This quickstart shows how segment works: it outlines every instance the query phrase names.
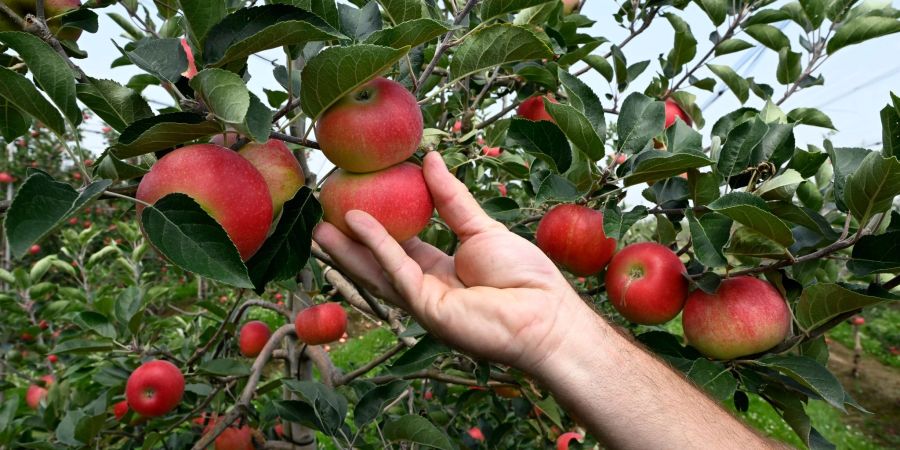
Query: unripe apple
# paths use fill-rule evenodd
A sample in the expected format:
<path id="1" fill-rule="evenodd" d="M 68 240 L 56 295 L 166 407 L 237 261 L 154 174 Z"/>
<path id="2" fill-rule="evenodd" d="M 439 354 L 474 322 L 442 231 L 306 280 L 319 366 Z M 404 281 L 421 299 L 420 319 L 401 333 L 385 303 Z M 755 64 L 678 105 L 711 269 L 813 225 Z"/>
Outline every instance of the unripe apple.
<path id="1" fill-rule="evenodd" d="M 260 321 L 250 321 L 243 325 L 239 334 L 239 347 L 242 354 L 247 357 L 257 357 L 271 336 L 271 331 L 267 324 Z"/>
<path id="2" fill-rule="evenodd" d="M 552 95 L 539 95 L 537 96 L 533 96 L 527 99 L 520 104 L 517 110 L 518 115 L 524 118 L 534 121 L 539 121 L 543 120 L 555 122 L 546 110 L 543 100 L 545 97 L 552 103 L 559 103 Z"/>
<path id="3" fill-rule="evenodd" d="M 345 214 L 351 210 L 363 210 L 380 222 L 391 236 L 398 241 L 404 241 L 416 235 L 427 226 L 433 211 L 433 201 L 426 185 L 421 167 L 410 163 L 403 163 L 374 173 L 358 174 L 339 169 L 329 176 L 321 188 L 319 199 L 324 210 L 324 220 L 334 225 L 350 238 L 355 236 L 345 222 Z"/>
<path id="4" fill-rule="evenodd" d="M 570 444 L 573 439 L 579 442 L 583 442 L 583 437 L 581 434 L 574 432 L 567 432 L 562 434 L 561 434 L 557 440 L 557 450 L 568 450 Z"/>
<path id="5" fill-rule="evenodd" d="M 128 413 L 129 409 L 127 400 L 123 400 L 114 404 L 113 408 L 113 412 L 116 419 L 117 420 L 121 421 L 124 416 Z"/>
<path id="6" fill-rule="evenodd" d="M 137 199 L 150 204 L 171 193 L 181 193 L 190 196 L 214 219 L 221 225 L 235 245 L 242 259 L 246 261 L 259 249 L 265 240 L 272 220 L 272 202 L 265 179 L 248 160 L 226 148 L 210 144 L 198 144 L 179 148 L 161 158 L 142 179 L 137 190 Z M 139 218 L 144 205 L 138 204 L 136 208 Z"/>
<path id="7" fill-rule="evenodd" d="M 252 430 L 247 424 L 239 428 L 230 426 L 223 431 L 214 441 L 214 450 L 255 450 L 252 440 Z"/>
<path id="8" fill-rule="evenodd" d="M 13 178 L 9 173 L 4 171 L 5 172 L 0 172 L 0 184 L 8 184 L 13 182 Z"/>
<path id="9" fill-rule="evenodd" d="M 182 74 L 185 78 L 190 79 L 194 77 L 198 72 L 192 50 L 189 44 L 185 38 L 181 38 L 181 44 L 186 54 L 188 63 L 188 69 L 184 72 Z"/>
<path id="10" fill-rule="evenodd" d="M 143 364 L 134 371 L 129 377 L 126 384 L 126 399 L 130 408 L 142 416 L 151 417 L 156 417 L 164 415 L 174 409 L 180 401 L 184 392 L 185 382 L 183 375 L 175 365 L 167 361 L 161 360 L 153 360 Z"/>
<path id="11" fill-rule="evenodd" d="M 866 323 L 865 319 L 861 316 L 854 316 L 851 321 L 852 324 L 856 326 L 861 326 L 865 324 Z"/>
<path id="12" fill-rule="evenodd" d="M 552 260 L 576 276 L 589 276 L 600 272 L 607 264 L 615 251 L 617 241 L 606 237 L 603 228 L 603 213 L 583 206 L 571 204 L 561 204 L 551 209 L 539 222 L 536 233 L 537 246 Z"/>
<path id="13" fill-rule="evenodd" d="M 675 123 L 676 118 L 680 118 L 687 126 L 692 126 L 692 121 L 689 117 L 674 100 L 668 97 L 665 101 L 665 128 L 668 128 Z"/>
<path id="14" fill-rule="evenodd" d="M 568 15 L 575 11 L 575 9 L 579 6 L 580 0 L 562 0 L 563 6 L 563 11 L 564 15 Z"/>
<path id="15" fill-rule="evenodd" d="M 782 342 L 791 333 L 791 314 L 784 300 L 776 289 L 767 282 L 748 276 L 740 276 L 723 280 L 715 294 L 708 294 L 699 289 L 692 292 L 688 297 L 682 316 L 684 333 L 688 343 L 707 356 L 716 359 L 732 359 L 765 351 Z"/>
<path id="16" fill-rule="evenodd" d="M 346 332 L 347 320 L 346 313 L 339 303 L 325 303 L 312 306 L 300 311 L 295 318 L 295 329 L 298 339 L 308 345 L 319 345 L 329 343 L 338 340 Z"/>
<path id="17" fill-rule="evenodd" d="M 652 325 L 664 323 L 672 319 L 681 311 L 688 293 L 688 281 L 683 275 L 685 267 L 677 255 L 667 247 L 653 242 L 631 244 L 615 254 L 609 264 L 605 277 L 605 285 L 610 302 L 621 315 L 633 323 Z"/>
<path id="18" fill-rule="evenodd" d="M 377 171 L 403 162 L 415 152 L 423 136 L 423 117 L 415 97 L 402 84 L 383 78 L 376 78 L 346 95 L 321 115 L 316 124 L 315 133 L 322 151 L 331 162 L 344 170 L 361 173 Z"/>
<path id="19" fill-rule="evenodd" d="M 293 198 L 296 193 L 305 184 L 305 178 L 298 160 L 281 140 L 271 139 L 265 143 L 249 143 L 239 149 L 239 154 L 248 160 L 262 175 L 267 185 L 273 205 L 273 217 L 277 217 L 281 212 L 283 204 Z"/>

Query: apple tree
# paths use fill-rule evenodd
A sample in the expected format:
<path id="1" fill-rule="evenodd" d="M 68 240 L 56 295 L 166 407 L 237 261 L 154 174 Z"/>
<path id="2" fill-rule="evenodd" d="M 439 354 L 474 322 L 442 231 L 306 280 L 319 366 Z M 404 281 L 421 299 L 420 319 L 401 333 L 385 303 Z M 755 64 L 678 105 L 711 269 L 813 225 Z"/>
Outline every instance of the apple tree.
<path id="1" fill-rule="evenodd" d="M 539 245 L 563 269 L 583 299 L 718 400 L 746 413 L 751 395 L 770 404 L 808 448 L 832 447 L 804 410 L 810 401 L 863 410 L 828 369 L 825 333 L 866 307 L 898 299 L 900 214 L 900 98 L 886 91 L 882 110 L 859 112 L 881 120 L 880 144 L 867 148 L 837 148 L 828 140 L 802 143 L 794 134 L 800 127 L 836 128 L 825 112 L 789 101 L 798 91 L 824 89 L 823 69 L 831 55 L 900 30 L 900 12 L 885 4 L 850 0 L 619 0 L 612 16 L 593 17 L 589 5 L 567 0 L 154 0 L 18 0 L 0 3 L 0 135 L 8 148 L 0 179 L 9 189 L 3 204 L 6 265 L 0 272 L 2 282 L 0 448 L 314 448 L 383 448 L 396 444 L 440 448 L 545 448 L 585 432 L 528 374 L 453 351 L 400 310 L 357 285 L 310 236 L 323 215 L 318 188 L 335 174 L 310 170 L 324 153 L 314 129 L 325 114 L 380 76 L 397 83 L 418 106 L 423 128 L 409 161 L 437 151 L 490 215 Z M 78 46 L 84 35 L 98 32 L 111 19 L 113 67 L 132 66 L 141 73 L 125 81 L 84 70 L 93 55 Z M 258 164 L 241 149 L 272 144 L 293 157 L 283 166 L 300 174 L 277 202 L 266 160 Z M 753 49 L 776 54 L 778 63 L 759 77 L 745 78 L 721 57 Z M 459 243 L 438 215 L 432 215 L 418 236 L 451 255 Z M 633 41 L 653 28 L 675 32 L 656 56 L 631 52 Z M 719 117 L 704 117 L 698 97 L 732 96 L 742 106 Z M 636 261 L 656 255 L 675 273 L 656 286 L 643 278 L 653 275 Z M 669 292 L 664 313 L 642 305 L 639 288 Z M 354 342 L 369 339 L 369 357 L 340 353 L 347 331 Z M 274 82 L 257 91 L 257 59 L 269 60 Z M 727 328 L 733 321 L 767 331 L 764 343 Z M 621 41 L 591 34 L 595 24 L 626 31 Z M 734 301 L 732 316 L 714 309 L 709 299 Z M 102 139 L 86 139 L 90 123 L 103 122 Z M 691 28 L 714 27 L 709 43 L 700 41 Z M 373 113 L 374 130 L 399 117 Z M 588 71 L 607 81 L 603 86 L 584 82 Z M 580 245 L 570 250 L 555 241 L 566 236 Z M 149 86 L 169 96 L 164 102 L 151 98 Z M 401 191 L 381 190 L 386 205 Z M 739 349 L 722 342 L 750 341 Z"/>

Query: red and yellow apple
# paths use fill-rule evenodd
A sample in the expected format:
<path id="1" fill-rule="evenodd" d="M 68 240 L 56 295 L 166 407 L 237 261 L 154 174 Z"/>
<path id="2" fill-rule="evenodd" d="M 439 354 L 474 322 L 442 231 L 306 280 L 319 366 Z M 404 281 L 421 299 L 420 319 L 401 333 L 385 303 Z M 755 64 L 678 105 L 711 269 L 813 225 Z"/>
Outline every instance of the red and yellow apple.
<path id="1" fill-rule="evenodd" d="M 282 209 L 283 204 L 290 200 L 305 183 L 305 178 L 298 160 L 281 140 L 271 139 L 265 143 L 249 143 L 241 148 L 238 153 L 249 161 L 262 175 L 267 185 L 272 200 L 274 216 L 278 216 Z"/>
<path id="2" fill-rule="evenodd" d="M 355 236 L 345 222 L 345 214 L 351 210 L 362 210 L 371 215 L 382 224 L 389 234 L 399 242 L 413 237 L 425 228 L 432 216 L 433 208 L 433 201 L 426 185 L 421 167 L 410 163 L 403 163 L 377 172 L 361 174 L 353 173 L 340 169 L 331 174 L 321 188 L 319 199 L 324 210 L 324 220 L 332 224 L 350 237 Z"/>
<path id="3" fill-rule="evenodd" d="M 239 347 L 242 354 L 247 357 L 255 357 L 259 355 L 271 336 L 271 331 L 266 323 L 259 321 L 250 321 L 243 325 L 239 333 Z"/>
<path id="4" fill-rule="evenodd" d="M 295 329 L 298 339 L 308 345 L 319 345 L 329 343 L 338 340 L 345 333 L 347 324 L 347 315 L 339 303 L 324 303 L 315 305 L 300 311 L 295 318 Z"/>
<path id="5" fill-rule="evenodd" d="M 377 171 L 403 162 L 415 152 L 422 139 L 423 131 L 423 117 L 415 97 L 402 84 L 383 78 L 376 78 L 351 92 L 332 106 L 318 119 L 315 129 L 316 137 L 323 153 L 335 165 L 347 171 L 361 173 Z"/>
<path id="6" fill-rule="evenodd" d="M 643 242 L 627 246 L 612 257 L 605 276 L 605 285 L 610 302 L 621 315 L 633 323 L 652 325 L 664 323 L 672 319 L 681 311 L 688 293 L 688 282 L 684 275 L 685 267 L 677 255 L 667 247 L 653 242 Z"/>
<path id="7" fill-rule="evenodd" d="M 603 213 L 583 206 L 571 204 L 561 204 L 548 211 L 538 224 L 536 235 L 537 246 L 552 260 L 573 274 L 579 276 L 587 276 L 596 274 L 606 267 L 616 249 L 616 240 L 606 237 L 603 228 Z"/>
<path id="8" fill-rule="evenodd" d="M 563 13 L 566 15 L 573 13 L 579 5 L 580 0 L 562 0 L 563 6 Z"/>
<path id="9" fill-rule="evenodd" d="M 55 378 L 51 375 L 45 375 L 40 378 L 43 381 L 44 387 L 37 384 L 31 384 L 26 391 L 26 404 L 32 409 L 37 410 L 42 400 L 46 398 L 48 394 L 48 388 L 55 382 Z"/>
<path id="10" fill-rule="evenodd" d="M 181 400 L 185 386 L 185 380 L 180 370 L 172 363 L 162 360 L 153 360 L 140 365 L 127 379 L 125 396 L 129 407 L 139 414 L 146 417 L 158 417 L 166 414 L 175 408 Z"/>
<path id="11" fill-rule="evenodd" d="M 181 38 L 181 44 L 184 51 L 185 51 L 188 63 L 188 67 L 186 71 L 181 74 L 186 78 L 191 79 L 197 75 L 198 71 L 193 54 L 193 52 L 189 44 L 185 38 Z"/>
<path id="12" fill-rule="evenodd" d="M 517 110 L 517 114 L 522 117 L 534 121 L 540 121 L 544 120 L 548 121 L 555 122 L 546 110 L 543 100 L 544 98 L 548 99 L 551 103 L 559 103 L 552 95 L 537 95 L 524 100 L 519 106 Z"/>
<path id="13" fill-rule="evenodd" d="M 0 184 L 8 184 L 13 182 L 14 180 L 12 176 L 7 172 L 3 171 L 5 172 L 0 172 Z"/>
<path id="14" fill-rule="evenodd" d="M 265 179 L 249 161 L 230 149 L 210 144 L 198 144 L 179 148 L 161 158 L 142 179 L 137 190 L 137 199 L 150 204 L 169 194 L 180 193 L 190 196 L 214 219 L 220 224 L 233 242 L 244 261 L 248 260 L 262 245 L 267 235 L 272 219 L 272 202 Z M 143 208 L 143 204 L 137 204 L 137 211 L 139 218 Z"/>
<path id="15" fill-rule="evenodd" d="M 682 316 L 684 333 L 688 343 L 708 357 L 725 360 L 732 359 L 765 351 L 782 342 L 790 334 L 792 321 L 790 312 L 785 301 L 777 290 L 767 282 L 747 275 L 724 279 L 714 294 L 708 294 L 698 289 L 689 294 Z"/>
<path id="16" fill-rule="evenodd" d="M 668 128 L 675 123 L 676 118 L 680 118 L 687 126 L 692 126 L 692 120 L 673 99 L 667 98 L 665 101 L 665 128 Z"/>

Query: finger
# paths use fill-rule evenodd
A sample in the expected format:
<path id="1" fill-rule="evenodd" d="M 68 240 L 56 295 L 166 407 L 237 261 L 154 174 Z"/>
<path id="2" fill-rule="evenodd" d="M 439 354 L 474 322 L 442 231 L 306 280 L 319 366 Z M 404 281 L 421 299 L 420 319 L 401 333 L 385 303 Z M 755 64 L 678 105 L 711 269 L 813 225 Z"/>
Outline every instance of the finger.
<path id="1" fill-rule="evenodd" d="M 408 255 L 419 264 L 423 271 L 427 273 L 433 268 L 442 264 L 446 264 L 451 257 L 433 246 L 422 241 L 419 238 L 415 237 L 400 244 Z"/>
<path id="2" fill-rule="evenodd" d="M 448 170 L 441 156 L 436 152 L 431 152 L 424 158 L 424 176 L 438 212 L 452 230 L 463 240 L 471 236 L 493 229 L 506 229 L 503 225 L 488 216 L 469 192 L 465 185 L 454 177 Z"/>
<path id="3" fill-rule="evenodd" d="M 322 222 L 313 230 L 313 237 L 331 257 L 338 266 L 356 281 L 361 283 L 381 297 L 397 300 L 398 296 L 391 283 L 385 276 L 379 264 L 368 248 L 350 239 L 330 223 Z"/>
<path id="4" fill-rule="evenodd" d="M 408 300 L 416 299 L 421 292 L 424 276 L 421 267 L 412 259 L 395 239 L 389 235 L 382 225 L 370 215 L 362 211 L 354 210 L 346 213 L 345 220 L 360 242 L 368 248 L 374 256 L 398 293 Z"/>

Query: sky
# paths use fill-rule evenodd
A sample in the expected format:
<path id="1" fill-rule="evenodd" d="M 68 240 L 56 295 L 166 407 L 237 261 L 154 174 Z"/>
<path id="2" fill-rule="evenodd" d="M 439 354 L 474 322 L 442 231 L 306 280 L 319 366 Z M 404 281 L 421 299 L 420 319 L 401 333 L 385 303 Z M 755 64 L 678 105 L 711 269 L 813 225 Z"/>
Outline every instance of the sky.
<path id="1" fill-rule="evenodd" d="M 836 146 L 871 146 L 881 141 L 880 109 L 888 103 L 891 90 L 900 95 L 900 61 L 896 57 L 900 48 L 900 33 L 840 50 L 823 65 L 819 73 L 824 75 L 825 85 L 797 92 L 782 106 L 785 112 L 797 107 L 817 107 L 831 117 L 838 132 L 809 126 L 801 126 L 796 129 L 797 146 L 804 147 L 808 144 L 821 146 L 824 137 L 830 137 Z M 105 13 L 114 12 L 128 16 L 119 5 L 95 11 L 100 15 L 100 31 L 95 34 L 84 34 L 79 41 L 81 48 L 89 53 L 89 59 L 77 61 L 89 76 L 114 79 L 124 84 L 139 70 L 132 66 L 110 68 L 110 63 L 120 55 L 109 41 L 114 40 L 121 44 L 127 42 L 120 29 Z M 673 32 L 668 22 L 660 17 L 648 30 L 623 48 L 629 63 L 645 60 L 653 61 L 643 76 L 634 82 L 633 87 L 643 89 L 658 66 L 656 59 L 659 54 L 666 54 L 672 46 Z M 620 42 L 628 33 L 612 20 L 612 14 L 617 8 L 615 2 L 606 0 L 587 0 L 581 13 L 597 22 L 585 32 L 593 36 L 604 36 L 612 42 Z M 692 27 L 692 32 L 698 42 L 697 55 L 703 55 L 712 46 L 707 37 L 714 27 L 700 9 L 692 4 L 681 15 Z M 738 72 L 745 76 L 755 76 L 757 81 L 768 83 L 774 86 L 777 98 L 785 91 L 774 79 L 777 56 L 773 51 L 766 49 L 757 64 L 748 71 Z M 259 58 L 250 58 L 250 89 L 262 97 L 262 88 L 275 89 L 278 85 L 273 76 L 271 64 Z M 715 119 L 742 106 L 729 91 L 703 112 L 708 124 L 702 132 L 708 141 L 709 130 Z M 596 72 L 590 71 L 581 78 L 605 101 L 603 95 L 611 91 L 609 84 Z M 171 104 L 171 98 L 160 88 L 151 86 L 144 93 L 147 97 Z M 800 49 L 797 37 L 803 30 L 790 23 L 783 31 L 790 37 L 795 51 Z M 99 154 L 105 145 L 96 134 L 88 133 L 86 146 Z M 750 50 L 717 58 L 714 63 L 732 65 L 744 55 L 755 50 Z M 331 166 L 316 151 L 311 160 L 311 170 L 326 170 Z M 697 96 L 697 103 L 704 106 L 713 94 L 703 90 L 692 90 Z M 762 107 L 763 101 L 751 94 L 746 106 Z M 279 49 L 262 54 L 270 59 L 284 60 Z M 705 66 L 695 73 L 699 78 L 714 77 Z M 99 130 L 103 124 L 93 121 L 87 124 L 88 129 Z M 597 55 L 604 53 L 609 49 L 607 44 L 594 51 Z M 891 4 L 891 0 L 873 0 L 877 3 Z M 769 7 L 777 7 L 788 1 L 782 0 Z M 893 7 L 900 8 L 900 0 L 894 0 Z M 152 8 L 152 1 L 141 0 Z M 750 37 L 742 36 L 745 40 L 755 43 Z"/>

